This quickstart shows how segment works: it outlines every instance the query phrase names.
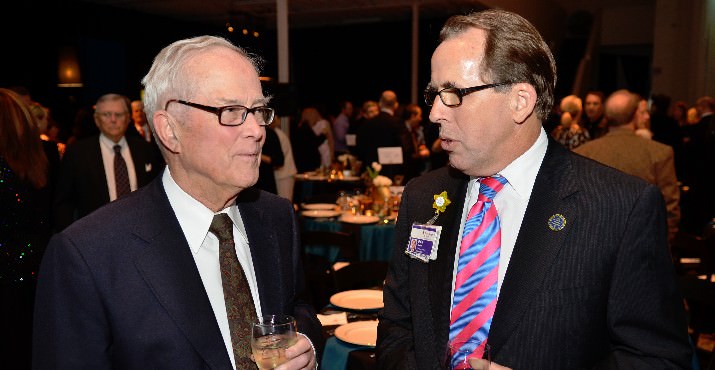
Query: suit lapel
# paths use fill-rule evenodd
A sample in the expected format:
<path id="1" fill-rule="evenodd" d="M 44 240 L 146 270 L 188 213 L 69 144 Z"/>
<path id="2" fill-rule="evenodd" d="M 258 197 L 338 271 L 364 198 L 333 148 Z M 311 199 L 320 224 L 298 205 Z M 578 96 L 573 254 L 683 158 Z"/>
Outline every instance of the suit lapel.
<path id="1" fill-rule="evenodd" d="M 207 295 L 189 248 L 177 219 L 173 217 L 160 217 L 174 214 L 164 191 L 160 176 L 140 195 L 146 198 L 140 203 L 156 205 L 136 219 L 145 221 L 138 225 L 135 234 L 146 242 L 143 250 L 138 253 L 135 262 L 137 268 L 163 307 L 173 319 L 200 356 L 213 368 L 230 368 L 231 364 L 217 323 Z"/>
<path id="2" fill-rule="evenodd" d="M 553 140 L 549 140 L 547 152 L 536 179 L 534 186 L 501 289 L 488 340 L 496 351 L 504 345 L 519 324 L 522 316 L 530 301 L 542 286 L 544 277 L 553 264 L 569 230 L 568 226 L 562 231 L 557 232 L 550 229 L 547 223 L 551 215 L 562 214 L 569 224 L 576 219 L 575 208 L 566 198 L 577 191 L 576 182 L 571 173 L 571 164 L 567 150 L 559 146 Z"/>
<path id="3" fill-rule="evenodd" d="M 278 313 L 282 311 L 282 300 L 286 288 L 279 283 L 287 280 L 280 276 L 282 270 L 278 265 L 282 258 L 287 258 L 279 255 L 281 249 L 277 247 L 278 241 L 274 233 L 268 232 L 274 228 L 269 226 L 265 214 L 266 210 L 261 208 L 258 200 L 260 193 L 256 188 L 249 188 L 240 193 L 237 203 L 246 232 L 259 293 L 262 311 L 266 314 L 271 313 Z M 272 225 L 276 227 L 282 227 L 286 225 Z"/>
<path id="4" fill-rule="evenodd" d="M 88 143 L 90 148 L 86 156 L 78 158 L 80 164 L 80 168 L 85 168 L 87 176 L 93 179 L 90 183 L 101 184 L 101 188 L 91 190 L 96 198 L 94 204 L 101 205 L 109 203 L 110 199 L 106 173 L 104 165 L 100 143 L 99 136 L 96 136 Z"/>
<path id="5" fill-rule="evenodd" d="M 452 202 L 438 218 L 435 224 L 443 227 L 438 251 L 437 259 L 426 263 L 415 261 L 410 267 L 416 271 L 410 274 L 411 278 L 419 279 L 418 283 L 411 285 L 427 287 L 429 288 L 423 293 L 429 297 L 428 311 L 422 318 L 427 328 L 427 332 L 434 333 L 435 343 L 440 344 L 434 347 L 435 353 L 435 358 L 442 358 L 444 348 L 441 346 L 448 342 L 450 305 L 455 252 L 457 237 L 459 231 L 464 200 L 468 181 L 468 177 L 450 168 L 446 170 L 448 175 L 434 177 L 442 181 L 435 181 L 433 185 L 417 195 L 415 200 L 410 199 L 410 203 L 415 204 L 415 217 L 411 217 L 415 222 L 424 223 L 433 216 L 434 212 L 432 205 L 434 201 L 434 195 L 446 190 Z M 401 249 L 406 246 L 396 246 Z"/>

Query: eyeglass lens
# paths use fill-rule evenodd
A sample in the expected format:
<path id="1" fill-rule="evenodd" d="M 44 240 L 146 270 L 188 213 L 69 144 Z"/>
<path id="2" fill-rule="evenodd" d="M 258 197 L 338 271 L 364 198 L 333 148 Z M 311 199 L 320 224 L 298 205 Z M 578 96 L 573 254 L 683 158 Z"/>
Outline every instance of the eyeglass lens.
<path id="1" fill-rule="evenodd" d="M 220 123 L 226 125 L 236 125 L 241 124 L 246 120 L 248 113 L 254 113 L 256 121 L 260 125 L 268 125 L 273 121 L 274 112 L 271 108 L 263 107 L 248 108 L 241 106 L 231 106 L 222 109 L 220 117 Z"/>

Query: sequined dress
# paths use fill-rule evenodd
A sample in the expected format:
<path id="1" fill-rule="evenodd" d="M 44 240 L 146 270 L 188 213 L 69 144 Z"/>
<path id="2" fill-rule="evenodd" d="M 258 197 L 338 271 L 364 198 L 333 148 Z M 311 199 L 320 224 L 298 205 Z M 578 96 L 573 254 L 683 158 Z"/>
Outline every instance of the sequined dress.
<path id="1" fill-rule="evenodd" d="M 34 283 L 41 258 L 52 232 L 50 222 L 51 191 L 49 185 L 41 189 L 36 189 L 29 183 L 21 180 L 9 166 L 4 158 L 0 156 L 0 285 L 22 285 L 26 283 Z"/>

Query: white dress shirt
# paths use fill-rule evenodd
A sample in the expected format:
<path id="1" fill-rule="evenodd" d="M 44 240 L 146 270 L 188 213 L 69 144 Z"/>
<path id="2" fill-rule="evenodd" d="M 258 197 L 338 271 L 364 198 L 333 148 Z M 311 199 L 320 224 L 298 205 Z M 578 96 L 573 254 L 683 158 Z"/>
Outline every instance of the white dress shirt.
<path id="1" fill-rule="evenodd" d="M 185 192 L 176 184 L 167 166 L 162 178 L 166 193 L 186 239 L 197 267 L 212 308 L 232 364 L 235 370 L 235 361 L 225 304 L 219 259 L 219 242 L 216 236 L 208 231 L 215 213 Z M 218 213 L 227 213 L 233 222 L 233 233 L 237 256 L 247 278 L 253 298 L 257 317 L 262 316 L 256 278 L 244 225 L 237 206 L 235 204 Z"/>
<path id="2" fill-rule="evenodd" d="M 121 154 L 125 161 L 128 172 L 131 192 L 137 190 L 138 186 L 136 173 L 130 150 L 125 137 L 122 137 L 118 143 L 115 143 L 103 134 L 99 134 L 99 139 L 104 170 L 108 187 L 110 201 L 113 201 L 117 199 L 116 185 L 114 171 L 114 159 L 115 157 L 114 146 L 118 144 L 122 147 Z"/>
<path id="3" fill-rule="evenodd" d="M 546 152 L 548 142 L 546 133 L 542 127 L 540 134 L 534 144 L 524 153 L 497 174 L 506 178 L 508 182 L 494 198 L 494 203 L 497 208 L 501 230 L 501 246 L 498 271 L 497 293 L 498 297 L 502 284 L 528 204 L 536 178 Z M 454 294 L 454 287 L 457 271 L 462 234 L 465 222 L 470 209 L 477 202 L 479 191 L 479 183 L 477 178 L 471 178 L 468 185 L 457 245 L 453 272 L 452 293 L 452 307 Z"/>

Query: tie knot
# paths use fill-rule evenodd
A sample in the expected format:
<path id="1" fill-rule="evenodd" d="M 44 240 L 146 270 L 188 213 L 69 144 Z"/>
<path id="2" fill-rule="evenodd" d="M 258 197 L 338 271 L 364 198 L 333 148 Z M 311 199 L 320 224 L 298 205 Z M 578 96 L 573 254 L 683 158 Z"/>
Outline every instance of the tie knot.
<path id="1" fill-rule="evenodd" d="M 482 201 L 492 201 L 497 194 L 503 187 L 507 182 L 506 178 L 501 176 L 493 176 L 480 179 L 480 192 L 479 197 L 487 198 Z"/>
<path id="2" fill-rule="evenodd" d="M 213 233 L 218 238 L 220 243 L 228 241 L 233 242 L 233 233 L 232 231 L 233 223 L 230 218 L 226 213 L 221 213 L 215 215 L 210 226 L 209 231 Z"/>
<path id="3" fill-rule="evenodd" d="M 117 144 L 118 145 L 114 145 L 113 149 L 114 149 L 115 154 L 120 154 L 122 146 L 121 148 L 121 146 Z"/>

